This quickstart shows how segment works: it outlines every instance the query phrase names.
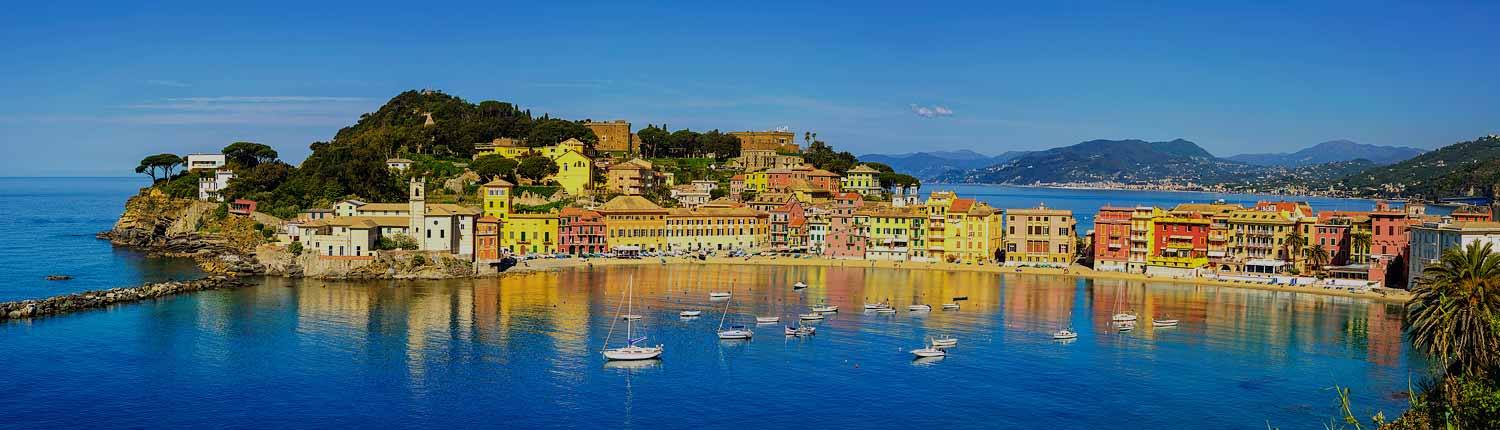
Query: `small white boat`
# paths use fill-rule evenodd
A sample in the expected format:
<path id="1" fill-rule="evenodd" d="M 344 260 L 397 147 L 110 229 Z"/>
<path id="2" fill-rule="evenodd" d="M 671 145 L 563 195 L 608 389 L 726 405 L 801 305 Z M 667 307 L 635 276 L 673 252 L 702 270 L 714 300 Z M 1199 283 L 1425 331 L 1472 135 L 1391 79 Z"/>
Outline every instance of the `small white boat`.
<path id="1" fill-rule="evenodd" d="M 806 314 L 802 314 L 798 316 L 802 320 L 821 320 L 825 318 L 823 314 L 817 313 L 810 313 Z"/>
<path id="2" fill-rule="evenodd" d="M 779 316 L 768 316 L 764 317 L 757 317 L 755 321 L 759 324 L 770 324 L 779 322 L 780 318 Z"/>
<path id="3" fill-rule="evenodd" d="M 631 346 L 603 350 L 602 355 L 609 360 L 644 360 L 657 358 L 662 354 L 663 346 L 659 345 L 652 347 Z"/>
<path id="4" fill-rule="evenodd" d="M 907 307 L 908 311 L 929 311 L 933 308 L 929 305 L 923 304 L 914 304 Z"/>
<path id="5" fill-rule="evenodd" d="M 1175 319 L 1165 319 L 1161 320 L 1154 320 L 1152 323 L 1154 327 L 1175 327 L 1179 325 L 1179 321 Z"/>
<path id="6" fill-rule="evenodd" d="M 863 307 L 866 310 L 876 310 L 889 307 L 882 303 L 865 303 Z"/>
<path id="7" fill-rule="evenodd" d="M 1135 322 L 1125 322 L 1118 325 L 1118 332 L 1127 332 L 1132 331 L 1135 327 Z"/>
<path id="8" fill-rule="evenodd" d="M 789 327 L 784 327 L 784 333 L 788 336 L 806 336 L 815 335 L 816 328 L 808 326 L 795 327 L 797 328 Z"/>
<path id="9" fill-rule="evenodd" d="M 1119 313 L 1112 316 L 1112 321 L 1119 322 L 1132 322 L 1138 319 L 1137 315 L 1130 313 Z"/>
<path id="10" fill-rule="evenodd" d="M 684 310 L 679 313 L 679 317 L 697 317 L 701 315 L 702 311 L 694 310 Z"/>
<path id="11" fill-rule="evenodd" d="M 624 320 L 638 320 L 642 318 L 642 316 L 637 314 L 625 314 L 620 317 Z"/>
<path id="12" fill-rule="evenodd" d="M 708 295 L 710 299 L 726 299 L 731 297 L 733 295 L 729 292 L 710 292 Z"/>
<path id="13" fill-rule="evenodd" d="M 909 351 L 918 358 L 937 357 L 943 357 L 947 355 L 945 351 L 929 345 L 928 347 Z"/>
<path id="14" fill-rule="evenodd" d="M 753 331 L 746 328 L 740 325 L 734 325 L 728 330 L 719 330 L 717 333 L 719 339 L 750 339 L 753 335 Z"/>
<path id="15" fill-rule="evenodd" d="M 838 306 L 824 305 L 820 306 L 815 306 L 811 308 L 811 312 L 824 313 L 831 313 L 838 312 Z"/>
<path id="16" fill-rule="evenodd" d="M 887 307 L 883 308 L 881 308 L 876 310 L 877 315 L 878 314 L 891 314 L 896 313 L 896 309 Z"/>
<path id="17" fill-rule="evenodd" d="M 953 337 L 948 335 L 944 335 L 934 339 L 930 342 L 932 346 L 938 348 L 945 348 L 952 347 L 956 346 L 958 340 Z"/>
<path id="18" fill-rule="evenodd" d="M 1070 329 L 1064 329 L 1053 333 L 1052 339 L 1057 340 L 1063 340 L 1076 339 L 1078 336 L 1078 334 Z"/>
<path id="19" fill-rule="evenodd" d="M 947 304 L 942 304 L 942 309 L 947 310 L 957 310 L 960 308 L 959 304 L 955 303 L 945 303 Z"/>
<path id="20" fill-rule="evenodd" d="M 792 285 L 793 289 L 804 289 L 808 287 L 808 285 L 800 281 L 799 281 Z"/>

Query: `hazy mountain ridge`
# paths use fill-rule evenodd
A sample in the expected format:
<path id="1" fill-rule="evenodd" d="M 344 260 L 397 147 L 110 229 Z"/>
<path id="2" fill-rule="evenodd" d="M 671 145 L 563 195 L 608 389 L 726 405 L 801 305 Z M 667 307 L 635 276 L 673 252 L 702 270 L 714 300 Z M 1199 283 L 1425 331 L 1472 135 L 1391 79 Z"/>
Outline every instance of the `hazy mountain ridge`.
<path id="1" fill-rule="evenodd" d="M 955 171 L 967 171 L 1006 162 L 1029 152 L 1023 151 L 1009 151 L 992 157 L 969 150 L 959 150 L 957 151 L 936 151 L 899 154 L 867 154 L 858 156 L 861 161 L 883 163 L 898 171 L 907 173 L 925 181 L 940 177 Z"/>
<path id="2" fill-rule="evenodd" d="M 1324 142 L 1295 152 L 1287 153 L 1250 153 L 1231 156 L 1225 159 L 1248 164 L 1267 166 L 1281 166 L 1292 167 L 1362 159 L 1378 164 L 1392 164 L 1418 156 L 1427 151 L 1417 148 L 1363 144 L 1343 139 Z"/>

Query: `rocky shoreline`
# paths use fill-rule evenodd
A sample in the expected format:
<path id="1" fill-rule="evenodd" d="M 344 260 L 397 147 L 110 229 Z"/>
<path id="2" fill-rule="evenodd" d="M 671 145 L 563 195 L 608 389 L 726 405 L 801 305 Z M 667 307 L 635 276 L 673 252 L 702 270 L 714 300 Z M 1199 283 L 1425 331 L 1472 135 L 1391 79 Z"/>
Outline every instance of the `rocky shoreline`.
<path id="1" fill-rule="evenodd" d="M 0 321 L 22 319 L 56 315 L 153 299 L 184 293 L 248 286 L 247 282 L 223 276 L 215 276 L 189 281 L 173 281 L 151 284 L 135 287 L 89 291 L 42 299 L 37 299 L 0 303 Z"/>

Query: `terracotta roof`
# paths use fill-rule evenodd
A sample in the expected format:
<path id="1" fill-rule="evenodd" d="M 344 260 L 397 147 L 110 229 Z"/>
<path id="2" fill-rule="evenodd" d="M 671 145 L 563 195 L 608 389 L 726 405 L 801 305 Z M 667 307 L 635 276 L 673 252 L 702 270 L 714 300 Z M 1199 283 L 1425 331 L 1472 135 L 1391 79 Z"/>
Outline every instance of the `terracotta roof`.
<path id="1" fill-rule="evenodd" d="M 949 212 L 967 213 L 972 206 L 977 202 L 973 199 L 960 198 L 953 200 L 949 208 Z"/>
<path id="2" fill-rule="evenodd" d="M 367 203 L 362 205 L 358 205 L 358 211 L 409 211 L 410 207 L 408 203 Z"/>
<path id="3" fill-rule="evenodd" d="M 512 187 L 515 185 L 511 183 L 502 179 L 497 176 L 492 180 L 484 184 L 483 183 L 483 187 Z"/>
<path id="4" fill-rule="evenodd" d="M 848 171 L 850 173 L 879 173 L 879 171 L 872 168 L 864 164 L 861 164 L 853 168 Z"/>
<path id="5" fill-rule="evenodd" d="M 631 195 L 625 195 L 616 197 L 598 208 L 598 212 L 618 212 L 641 211 L 661 211 L 664 209 L 641 196 Z"/>
<path id="6" fill-rule="evenodd" d="M 739 207 L 708 207 L 706 206 L 692 209 L 682 208 L 677 208 L 669 209 L 669 216 L 674 217 L 764 217 L 768 215 L 764 212 L 758 211 L 749 208 Z"/>
<path id="7" fill-rule="evenodd" d="M 407 227 L 409 222 L 408 217 L 390 216 L 348 216 L 346 217 L 335 217 L 324 220 L 324 225 L 333 226 L 363 228 L 386 227 Z"/>
<path id="8" fill-rule="evenodd" d="M 831 177 L 839 177 L 839 175 L 835 173 L 822 169 L 815 169 L 808 175 L 812 176 Z"/>

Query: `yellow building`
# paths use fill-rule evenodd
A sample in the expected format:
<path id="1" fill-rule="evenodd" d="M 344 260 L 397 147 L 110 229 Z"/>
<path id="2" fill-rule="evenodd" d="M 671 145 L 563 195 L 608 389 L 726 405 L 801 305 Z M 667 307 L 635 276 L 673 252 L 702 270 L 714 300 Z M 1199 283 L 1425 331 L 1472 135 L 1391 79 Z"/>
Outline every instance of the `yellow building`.
<path id="1" fill-rule="evenodd" d="M 1272 205 L 1264 208 L 1240 210 L 1231 212 L 1228 220 L 1229 232 L 1231 234 L 1229 266 L 1236 271 L 1248 273 L 1270 274 L 1282 272 L 1290 258 L 1286 242 L 1287 235 L 1297 228 L 1297 217 L 1291 212 L 1277 209 Z"/>
<path id="2" fill-rule="evenodd" d="M 868 226 L 866 230 L 868 238 L 865 251 L 865 259 L 880 261 L 925 261 L 927 253 L 926 230 L 927 215 L 921 207 L 893 207 L 886 205 L 872 205 L 855 212 L 855 223 Z"/>
<path id="3" fill-rule="evenodd" d="M 857 192 L 863 195 L 870 195 L 877 194 L 882 190 L 877 176 L 880 172 L 863 164 L 861 164 L 847 171 L 845 175 L 840 179 L 840 184 L 843 191 Z"/>
<path id="4" fill-rule="evenodd" d="M 513 253 L 521 255 L 536 254 L 557 254 L 558 233 L 558 214 L 554 212 L 548 213 L 512 213 L 505 221 L 501 230 L 501 246 Z"/>
<path id="5" fill-rule="evenodd" d="M 667 210 L 642 197 L 633 195 L 625 195 L 612 199 L 595 210 L 603 216 L 606 229 L 606 242 L 612 251 L 621 252 L 660 251 L 666 249 L 666 224 Z"/>
<path id="6" fill-rule="evenodd" d="M 667 249 L 677 251 L 714 250 L 754 250 L 764 248 L 769 240 L 768 213 L 758 211 L 745 207 L 735 207 L 716 205 L 706 205 L 695 209 L 678 208 L 670 209 L 666 217 Z"/>
<path id="7" fill-rule="evenodd" d="M 475 158 L 488 155 L 496 155 L 517 160 L 529 154 L 535 154 L 547 157 L 559 166 L 558 173 L 546 179 L 554 181 L 570 194 L 578 195 L 593 187 L 593 164 L 592 159 L 584 155 L 585 145 L 576 139 L 570 139 L 556 145 L 537 147 L 520 146 L 514 139 L 496 139 L 490 144 L 476 145 Z"/>
<path id="8" fill-rule="evenodd" d="M 498 178 L 482 185 L 479 192 L 482 203 L 482 215 L 500 219 L 503 223 L 509 217 L 511 206 L 511 200 L 513 184 Z"/>
<path id="9" fill-rule="evenodd" d="M 981 263 L 994 260 L 1003 245 L 1004 236 L 1003 213 L 983 202 L 978 202 L 972 199 L 955 199 L 948 209 L 945 222 L 945 243 L 949 260 L 967 263 Z"/>
<path id="10" fill-rule="evenodd" d="M 946 261 L 947 253 L 947 230 L 946 225 L 948 209 L 956 198 L 956 194 L 950 191 L 933 191 L 923 206 L 924 211 L 927 216 L 926 229 L 927 256 L 930 261 Z"/>
<path id="11" fill-rule="evenodd" d="M 1074 230 L 1075 221 L 1070 210 L 1049 209 L 1042 205 L 1036 208 L 1016 209 L 1005 210 L 1006 226 L 1005 244 L 1006 248 L 1005 265 L 1021 265 L 1063 267 L 1070 265 L 1074 258 L 1076 237 Z"/>
<path id="12" fill-rule="evenodd" d="M 1154 244 L 1154 220 L 1159 217 L 1165 216 L 1165 210 L 1150 206 L 1138 206 L 1132 212 L 1127 263 L 1127 271 L 1133 273 L 1145 273 L 1150 258 L 1153 254 Z"/>
<path id="13" fill-rule="evenodd" d="M 769 177 L 768 170 L 757 170 L 759 171 L 746 172 L 744 180 L 744 186 L 746 190 L 750 190 L 758 192 L 766 192 L 769 188 Z"/>

